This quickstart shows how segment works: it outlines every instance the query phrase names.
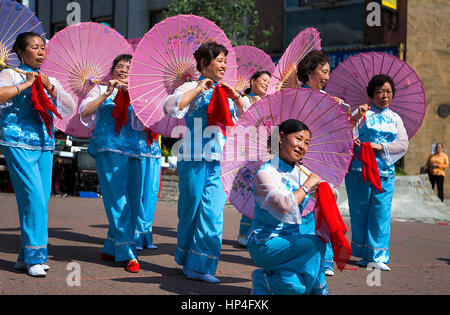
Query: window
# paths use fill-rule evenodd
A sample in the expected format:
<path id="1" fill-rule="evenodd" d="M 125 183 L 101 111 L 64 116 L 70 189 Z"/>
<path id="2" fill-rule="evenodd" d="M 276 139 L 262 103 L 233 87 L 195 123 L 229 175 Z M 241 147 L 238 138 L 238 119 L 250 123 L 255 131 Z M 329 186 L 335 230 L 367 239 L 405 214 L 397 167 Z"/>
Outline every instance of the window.
<path id="1" fill-rule="evenodd" d="M 54 34 L 63 29 L 67 26 L 67 23 L 65 22 L 63 23 L 54 23 L 52 27 L 52 34 Z"/>
<path id="2" fill-rule="evenodd" d="M 150 11 L 149 18 L 150 23 L 149 24 L 150 28 L 151 28 L 155 25 L 164 20 L 165 16 L 164 17 L 164 12 L 163 10 L 159 10 L 157 11 Z"/>
<path id="3" fill-rule="evenodd" d="M 321 38 L 321 47 L 328 47 L 354 45 L 359 45 L 363 44 L 364 23 L 364 2 L 357 1 L 349 4 L 331 7 L 332 8 L 306 8 L 295 10 L 287 11 L 285 15 L 285 21 L 286 29 L 284 46 L 287 47 L 299 32 L 308 27 L 314 27 L 319 31 Z"/>
<path id="4" fill-rule="evenodd" d="M 114 18 L 111 16 L 107 16 L 105 17 L 101 17 L 92 19 L 93 22 L 99 23 L 103 23 L 108 24 L 109 27 L 113 28 L 114 26 Z"/>
<path id="5" fill-rule="evenodd" d="M 302 8 L 321 7 L 325 8 L 358 2 L 363 2 L 363 0 L 285 0 L 285 6 L 286 10 L 290 10 Z"/>

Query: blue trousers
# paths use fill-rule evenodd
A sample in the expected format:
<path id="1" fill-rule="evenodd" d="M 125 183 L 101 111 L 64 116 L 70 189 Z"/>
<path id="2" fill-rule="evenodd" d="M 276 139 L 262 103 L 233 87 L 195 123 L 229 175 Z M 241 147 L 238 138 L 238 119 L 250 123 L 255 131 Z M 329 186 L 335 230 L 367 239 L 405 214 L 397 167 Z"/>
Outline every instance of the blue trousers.
<path id="1" fill-rule="evenodd" d="M 106 151 L 106 152 L 97 153 L 95 157 L 104 205 L 109 224 L 109 228 L 102 252 L 115 257 L 116 262 L 137 258 L 136 248 L 134 239 L 137 222 L 137 218 L 141 201 L 142 166 L 140 159 L 130 157 L 116 153 Z"/>
<path id="2" fill-rule="evenodd" d="M 53 153 L 52 151 L 31 150 L 20 148 L 6 146 L 2 146 L 2 151 L 5 157 L 10 176 L 15 193 L 18 208 L 21 233 L 21 240 L 19 254 L 17 260 L 33 265 L 48 262 L 47 246 L 48 242 L 48 204 L 51 192 Z"/>
<path id="3" fill-rule="evenodd" d="M 142 186 L 141 197 L 141 201 L 138 213 L 135 240 L 137 248 L 144 248 L 153 245 L 152 228 L 158 195 L 159 191 L 161 170 L 161 158 L 143 157 L 141 161 L 142 165 L 142 181 L 141 188 Z"/>
<path id="4" fill-rule="evenodd" d="M 240 222 L 239 235 L 243 235 L 245 236 L 247 235 L 251 225 L 252 221 L 250 218 L 244 215 L 242 215 Z"/>
<path id="5" fill-rule="evenodd" d="M 304 235 L 316 235 L 315 232 L 315 223 L 314 212 L 309 212 L 306 216 L 302 217 L 302 223 L 300 226 L 300 233 Z M 331 243 L 326 243 L 326 248 L 324 256 L 324 266 L 325 270 L 333 270 L 334 272 L 334 256 L 332 248 Z"/>
<path id="6" fill-rule="evenodd" d="M 383 191 L 381 193 L 368 182 L 364 182 L 361 172 L 355 171 L 350 171 L 345 178 L 346 189 L 348 195 L 349 209 L 352 232 L 352 255 L 356 257 L 362 258 L 370 262 L 376 262 L 389 263 L 389 247 L 390 229 L 391 209 L 395 178 L 393 177 L 380 177 Z"/>
<path id="7" fill-rule="evenodd" d="M 257 245 L 252 235 L 248 242 L 247 247 L 252 258 L 256 264 L 264 270 L 253 278 L 253 286 L 255 294 L 275 294 L 279 295 L 298 294 L 313 294 L 324 295 L 328 294 L 328 290 L 325 277 L 324 262 L 323 258 L 325 250 L 325 245 L 316 235 L 291 235 L 287 236 L 280 236 L 271 238 L 263 244 Z"/>
<path id="8" fill-rule="evenodd" d="M 227 199 L 220 177 L 220 161 L 203 161 L 179 161 L 177 165 L 179 176 L 179 187 L 178 212 L 177 247 L 175 257 L 175 261 L 180 265 L 184 266 L 201 273 L 214 275 L 216 271 L 221 249 L 223 225 L 223 208 Z"/>

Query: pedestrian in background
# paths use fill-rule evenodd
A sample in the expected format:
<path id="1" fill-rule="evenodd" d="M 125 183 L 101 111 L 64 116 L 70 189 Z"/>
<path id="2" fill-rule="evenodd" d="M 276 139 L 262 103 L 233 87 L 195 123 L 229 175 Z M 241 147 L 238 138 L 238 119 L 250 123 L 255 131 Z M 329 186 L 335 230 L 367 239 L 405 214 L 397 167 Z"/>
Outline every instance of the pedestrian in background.
<path id="1" fill-rule="evenodd" d="M 449 160 L 447 155 L 443 151 L 443 143 L 436 143 L 435 149 L 435 153 L 429 156 L 428 161 L 427 159 L 426 167 L 428 171 L 429 179 L 431 184 L 433 191 L 436 184 L 437 187 L 438 195 L 441 201 L 444 201 L 444 187 L 445 169 L 449 167 Z"/>

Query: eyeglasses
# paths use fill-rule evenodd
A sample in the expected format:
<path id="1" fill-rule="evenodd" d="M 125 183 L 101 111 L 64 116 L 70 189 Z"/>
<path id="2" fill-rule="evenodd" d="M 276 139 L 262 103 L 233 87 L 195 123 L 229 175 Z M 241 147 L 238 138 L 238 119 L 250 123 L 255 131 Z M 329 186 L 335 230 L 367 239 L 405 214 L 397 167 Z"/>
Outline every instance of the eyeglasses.
<path id="1" fill-rule="evenodd" d="M 128 66 L 121 64 L 117 64 L 119 65 L 116 65 L 115 69 L 120 69 L 118 70 L 123 69 L 124 69 L 128 71 L 130 68 L 129 64 Z"/>

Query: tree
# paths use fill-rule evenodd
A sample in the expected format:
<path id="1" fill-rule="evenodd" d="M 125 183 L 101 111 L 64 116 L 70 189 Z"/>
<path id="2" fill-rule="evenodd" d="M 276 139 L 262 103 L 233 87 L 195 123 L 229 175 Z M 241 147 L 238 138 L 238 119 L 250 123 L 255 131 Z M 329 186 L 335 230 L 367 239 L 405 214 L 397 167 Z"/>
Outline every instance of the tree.
<path id="1" fill-rule="evenodd" d="M 268 47 L 268 39 L 273 31 L 273 27 L 263 30 L 262 34 L 263 38 L 258 38 L 258 44 L 255 43 L 255 36 L 256 30 L 259 24 L 259 16 L 258 12 L 255 8 L 255 0 L 173 0 L 165 12 L 166 17 L 174 16 L 180 14 L 192 14 L 204 17 L 216 23 L 225 33 L 231 42 L 233 46 L 242 45 L 247 45 L 256 46 L 263 50 Z"/>

